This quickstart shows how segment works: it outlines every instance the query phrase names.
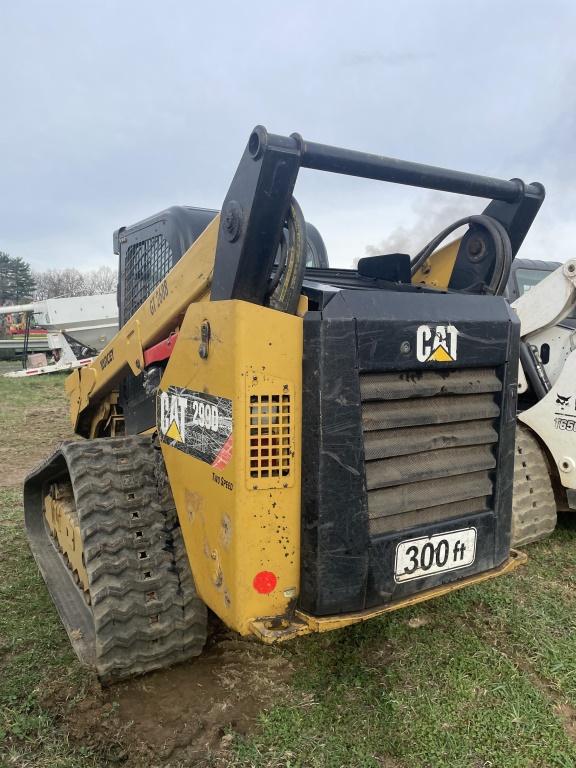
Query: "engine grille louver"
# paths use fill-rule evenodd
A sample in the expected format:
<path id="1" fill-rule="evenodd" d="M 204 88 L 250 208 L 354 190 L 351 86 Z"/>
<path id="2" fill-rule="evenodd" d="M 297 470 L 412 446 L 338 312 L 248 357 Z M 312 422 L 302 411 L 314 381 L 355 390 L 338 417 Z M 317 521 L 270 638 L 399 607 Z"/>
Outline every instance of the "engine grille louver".
<path id="1" fill-rule="evenodd" d="M 496 449 L 498 438 L 495 422 L 501 412 L 498 403 L 502 385 L 494 369 L 461 369 L 441 372 L 433 371 L 361 374 L 360 379 L 370 534 L 384 533 L 479 512 L 487 508 L 487 499 L 493 492 L 493 471 L 496 465 Z"/>

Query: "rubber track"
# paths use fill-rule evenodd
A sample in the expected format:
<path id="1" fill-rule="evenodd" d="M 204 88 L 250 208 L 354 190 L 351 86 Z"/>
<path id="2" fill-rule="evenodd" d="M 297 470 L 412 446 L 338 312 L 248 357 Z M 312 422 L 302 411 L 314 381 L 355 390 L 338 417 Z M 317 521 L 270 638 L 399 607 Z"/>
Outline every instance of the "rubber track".
<path id="1" fill-rule="evenodd" d="M 545 455 L 538 442 L 529 429 L 521 423 L 517 423 L 516 436 L 516 448 L 513 493 L 512 534 L 512 547 L 518 547 L 539 540 L 552 533 L 556 526 L 557 512 L 555 499 Z"/>
<path id="2" fill-rule="evenodd" d="M 207 610 L 196 592 L 161 455 L 149 437 L 132 436 L 63 443 L 59 450 L 65 457 L 74 493 L 88 576 L 95 635 L 94 655 L 97 673 L 104 684 L 170 666 L 200 654 L 206 641 Z"/>

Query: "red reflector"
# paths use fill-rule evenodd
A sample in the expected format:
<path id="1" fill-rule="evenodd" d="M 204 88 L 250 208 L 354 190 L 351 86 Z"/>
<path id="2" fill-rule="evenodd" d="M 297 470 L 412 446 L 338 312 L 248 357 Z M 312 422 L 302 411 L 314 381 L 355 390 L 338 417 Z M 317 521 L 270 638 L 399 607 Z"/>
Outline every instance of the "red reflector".
<path id="1" fill-rule="evenodd" d="M 257 573 L 253 580 L 253 586 L 256 591 L 262 594 L 268 594 L 275 589 L 277 582 L 277 578 L 275 574 L 269 571 L 264 571 Z"/>

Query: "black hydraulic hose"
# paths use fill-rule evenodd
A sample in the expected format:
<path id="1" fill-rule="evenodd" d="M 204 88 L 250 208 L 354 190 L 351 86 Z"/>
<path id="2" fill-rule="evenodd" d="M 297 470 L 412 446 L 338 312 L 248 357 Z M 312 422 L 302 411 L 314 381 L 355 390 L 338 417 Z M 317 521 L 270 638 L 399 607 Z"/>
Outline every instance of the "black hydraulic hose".
<path id="1" fill-rule="evenodd" d="M 296 200 L 292 198 L 287 221 L 287 233 L 284 234 L 280 250 L 280 260 L 271 279 L 271 289 L 269 293 L 268 305 L 272 308 L 291 314 L 295 314 L 298 304 L 303 281 L 306 262 L 306 244 L 307 240 L 305 220 L 299 205 Z"/>
<path id="2" fill-rule="evenodd" d="M 521 341 L 519 353 L 521 363 L 526 377 L 532 389 L 538 400 L 544 398 L 551 387 L 547 376 L 540 362 L 530 347 L 525 341 Z"/>
<path id="3" fill-rule="evenodd" d="M 491 237 L 494 244 L 496 259 L 493 272 L 489 283 L 486 287 L 489 294 L 502 295 L 508 280 L 513 259 L 511 242 L 508 233 L 502 224 L 492 217 L 485 214 L 479 214 L 462 218 L 453 223 L 443 230 L 418 253 L 411 264 L 411 274 L 414 275 L 444 240 L 449 235 L 460 227 L 473 224 L 485 229 Z"/>
<path id="4" fill-rule="evenodd" d="M 283 229 L 281 243 L 279 247 L 279 253 L 278 264 L 275 263 L 275 268 L 270 278 L 269 284 L 268 295 L 272 295 L 276 289 L 280 281 L 280 279 L 285 269 L 288 258 L 288 235 L 286 229 Z"/>

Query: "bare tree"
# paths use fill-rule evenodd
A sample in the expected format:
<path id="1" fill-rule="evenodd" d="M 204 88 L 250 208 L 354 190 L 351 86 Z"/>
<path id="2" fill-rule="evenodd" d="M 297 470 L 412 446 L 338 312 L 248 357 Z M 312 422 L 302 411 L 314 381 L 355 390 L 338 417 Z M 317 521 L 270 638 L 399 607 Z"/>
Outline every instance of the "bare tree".
<path id="1" fill-rule="evenodd" d="M 116 291 L 117 275 L 116 271 L 105 265 L 94 270 L 82 272 L 75 268 L 57 269 L 50 269 L 44 272 L 35 273 L 36 291 L 35 296 L 36 300 L 61 297 L 72 297 L 108 293 Z"/>
<path id="2" fill-rule="evenodd" d="M 35 274 L 37 289 L 36 299 L 42 299 L 60 297 L 66 297 L 84 295 L 84 278 L 81 272 L 74 268 L 69 268 L 65 269 L 50 269 L 45 272 Z"/>
<path id="3" fill-rule="evenodd" d="M 102 266 L 94 270 L 84 273 L 84 279 L 87 295 L 112 293 L 116 291 L 117 283 L 117 271 L 107 266 Z"/>

